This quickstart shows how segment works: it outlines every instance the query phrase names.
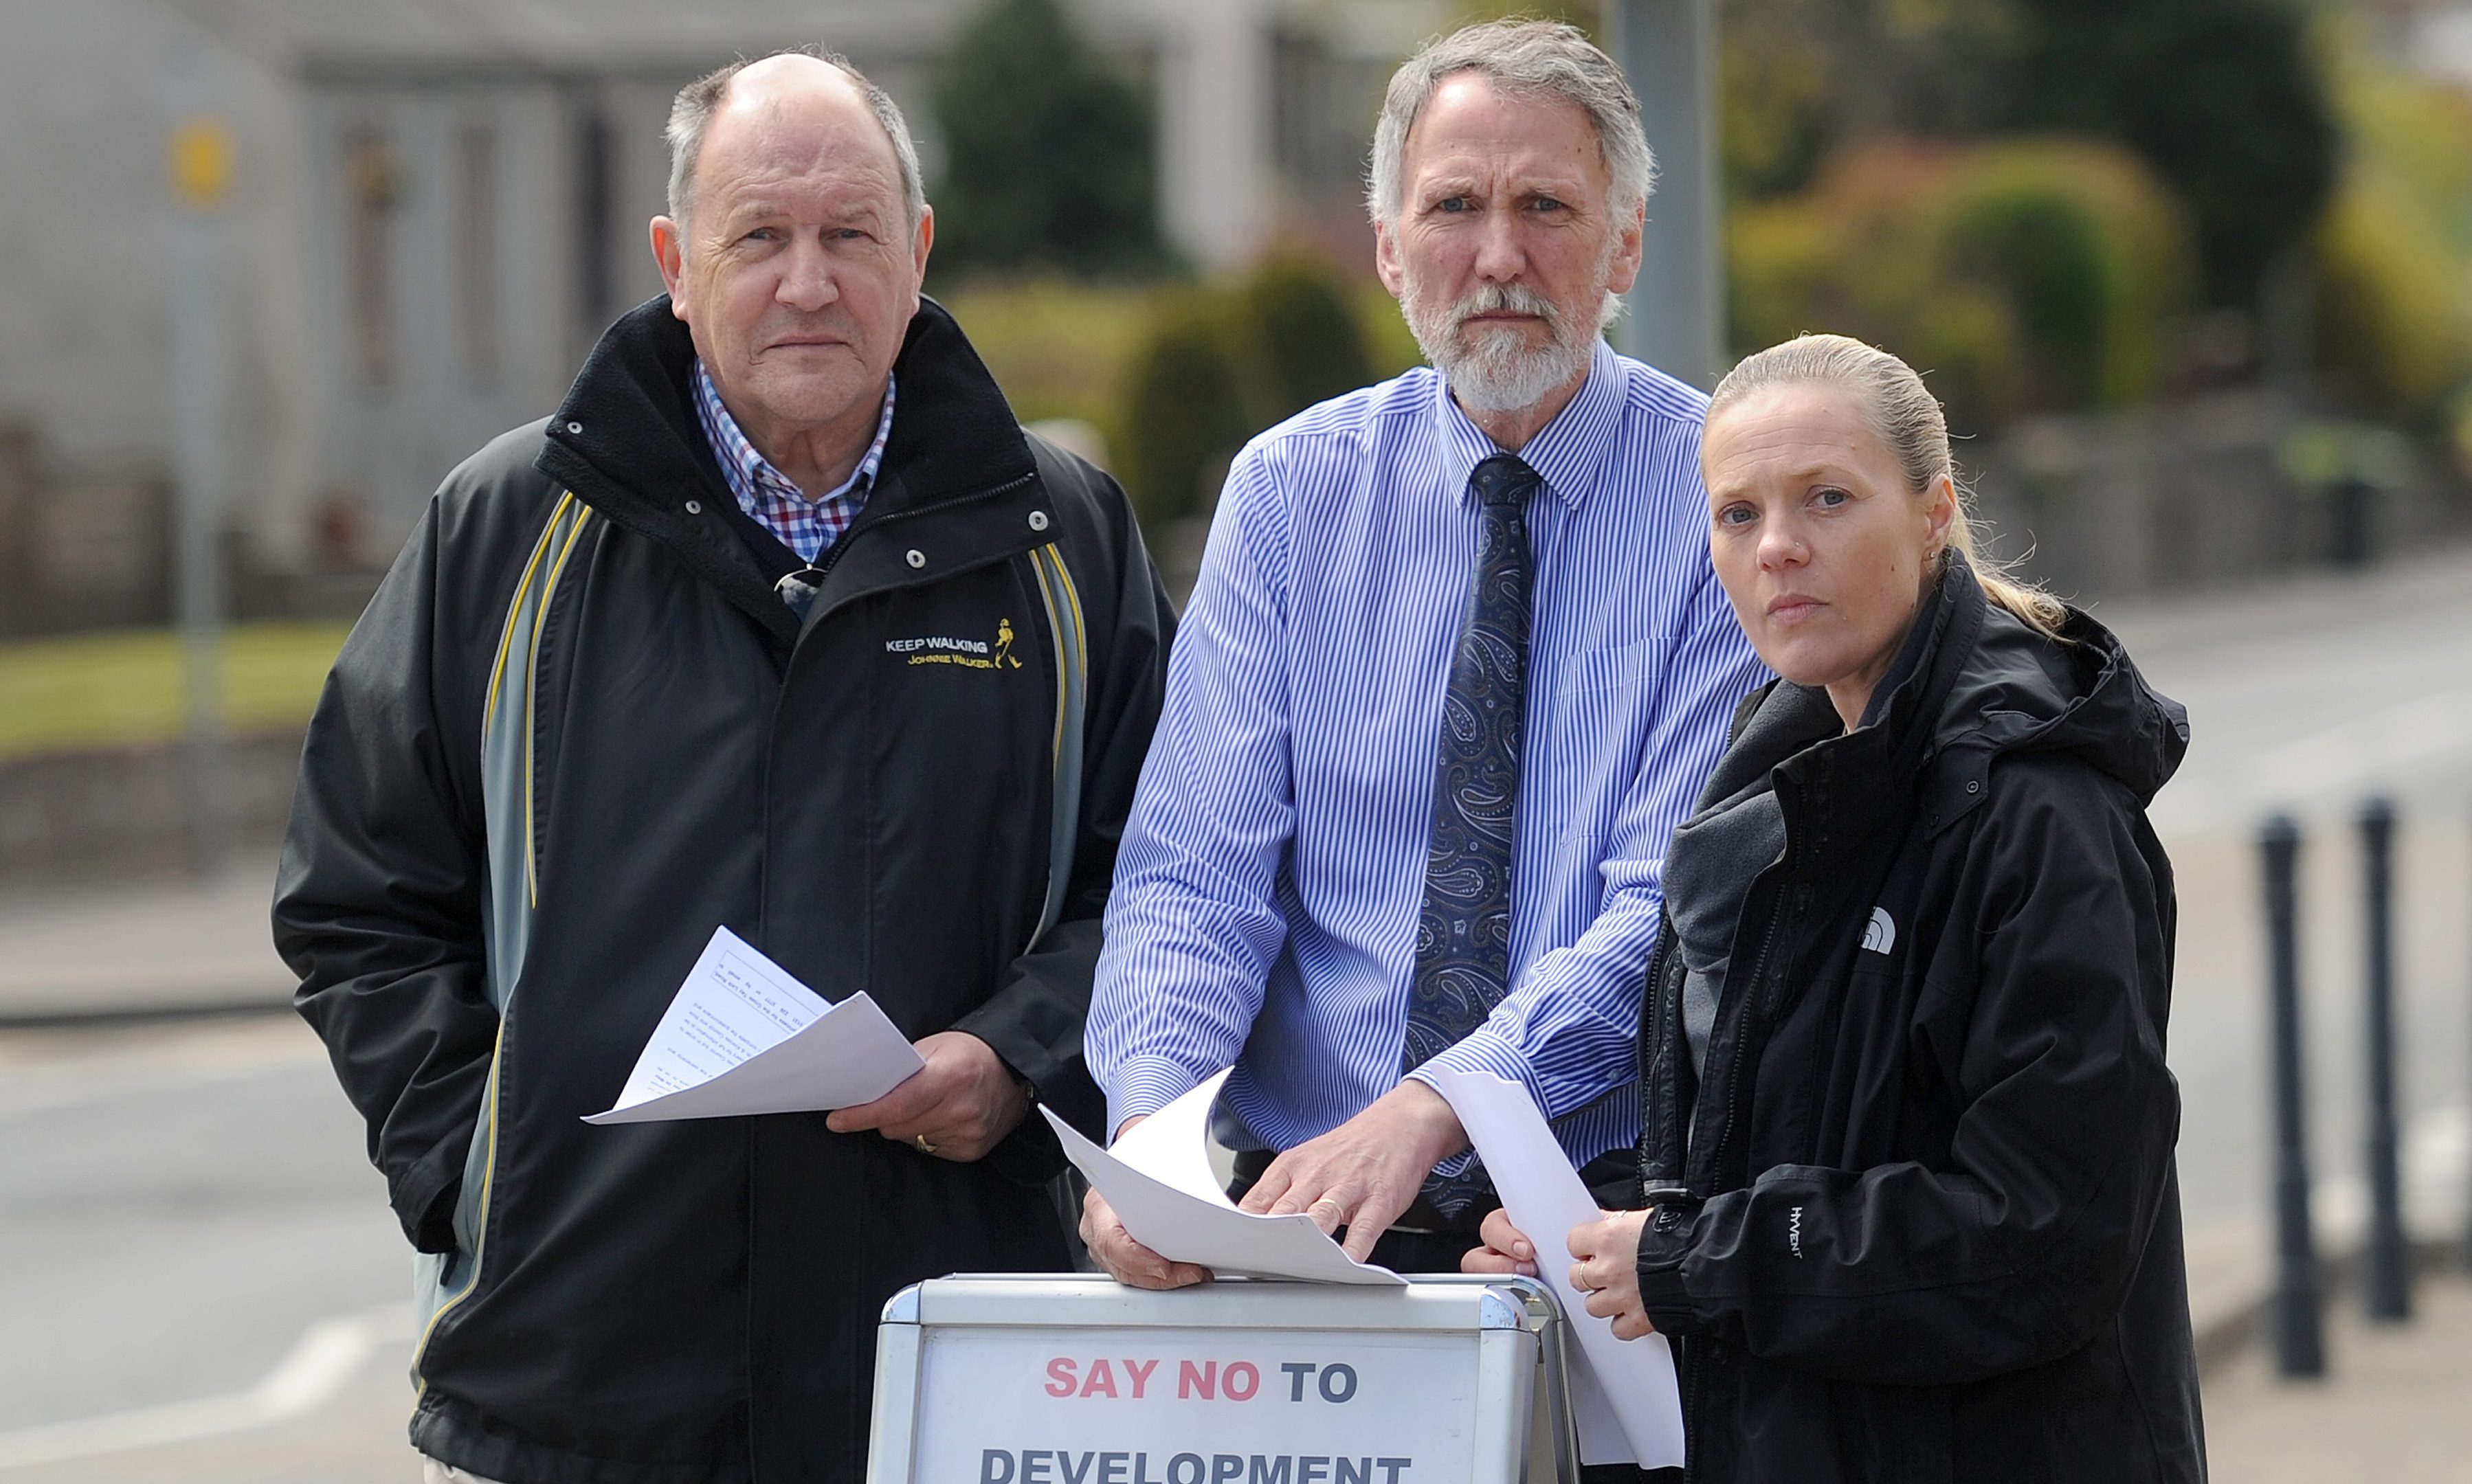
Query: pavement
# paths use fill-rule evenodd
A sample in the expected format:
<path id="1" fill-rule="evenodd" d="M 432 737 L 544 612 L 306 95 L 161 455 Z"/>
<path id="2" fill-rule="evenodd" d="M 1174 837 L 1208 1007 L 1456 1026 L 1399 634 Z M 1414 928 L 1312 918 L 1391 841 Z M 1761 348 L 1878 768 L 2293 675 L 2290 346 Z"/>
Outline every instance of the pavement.
<path id="1" fill-rule="evenodd" d="M 274 873 L 274 856 L 263 850 L 237 853 L 222 869 L 205 878 L 165 877 L 101 883 L 90 880 L 15 883 L 0 889 L 0 1026 L 282 1008 L 297 981 L 272 950 L 269 917 Z"/>
<path id="2" fill-rule="evenodd" d="M 293 980 L 266 942 L 273 859 L 260 847 L 210 878 L 0 885 L 0 1481 L 409 1480 L 416 1473 L 402 1441 L 409 1336 L 404 1250 L 319 1046 L 286 1008 Z M 2423 1320 L 2402 1331 L 2335 1324 L 2332 1380 L 2292 1388 L 2264 1375 L 2254 1340 L 2271 1279 L 2263 942 L 2253 838 L 2265 813 L 2289 810 L 2303 825 L 2304 984 L 2311 1140 L 2321 1249 L 2340 1259 L 2364 1227 L 2358 804 L 2374 789 L 2398 799 L 2398 970 L 2408 1218 L 2431 1244 L 2466 1231 L 2472 1135 L 2472 551 L 2424 556 L 2366 575 L 2293 579 L 2242 593 L 2101 608 L 2158 688 L 2190 706 L 2196 736 L 2187 764 L 2151 813 L 2175 863 L 2182 907 L 2171 1057 L 2184 1094 L 2180 1157 L 2193 1309 L 2205 1359 L 2216 1477 L 2472 1478 L 2472 1298 L 2461 1282 L 2430 1284 Z"/>
<path id="3" fill-rule="evenodd" d="M 2381 1484 L 2464 1484 L 2472 1479 L 2472 1279 L 2460 1270 L 2419 1285 L 2413 1324 L 2369 1325 L 2348 1302 L 2330 1310 L 2327 1336 L 2331 1371 L 2323 1380 L 2279 1380 L 2265 1347 L 2256 1347 L 2206 1378 L 2204 1404 L 2211 1476 L 2234 1484 L 2326 1484 L 2330 1481 L 2374 1480 Z"/>

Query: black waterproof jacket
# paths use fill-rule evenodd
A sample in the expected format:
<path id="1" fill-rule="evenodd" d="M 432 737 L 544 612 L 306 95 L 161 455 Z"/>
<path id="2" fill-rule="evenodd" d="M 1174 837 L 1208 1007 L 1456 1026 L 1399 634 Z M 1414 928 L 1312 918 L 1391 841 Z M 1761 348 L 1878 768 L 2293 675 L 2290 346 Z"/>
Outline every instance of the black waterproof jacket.
<path id="1" fill-rule="evenodd" d="M 1774 1484 L 2199 1480 L 2204 1470 L 2174 1159 L 2179 1103 L 2164 1057 L 2175 911 L 2170 866 L 2142 812 L 2184 753 L 2186 715 L 2147 687 L 2115 639 L 2079 613 L 2056 644 L 1993 605 L 1954 557 L 1918 615 L 1875 723 L 1847 735 L 1824 693 L 1778 681 L 1747 698 L 1705 799 L 1726 798 L 1767 769 L 1778 793 L 1790 843 L 1748 892 L 1700 1082 L 1695 1086 L 1681 1024 L 1682 963 L 1670 927 L 1652 965 L 1643 1032 L 1645 1202 L 1657 1211 L 1642 1236 L 1638 1274 L 1649 1318 L 1679 1347 L 1692 1479 Z"/>
<path id="2" fill-rule="evenodd" d="M 690 404 L 691 342 L 663 298 L 630 313 L 599 344 L 556 417 L 501 437 L 450 476 L 344 648 L 311 725 L 274 907 L 276 945 L 301 979 L 297 1004 L 324 1040 L 422 1265 L 414 1445 L 444 1461 L 511 1484 L 853 1484 L 863 1475 L 878 1313 L 901 1285 L 956 1270 L 1054 1270 L 1070 1262 L 1048 1180 L 1062 1159 L 1036 1115 L 985 1162 L 957 1165 L 871 1134 L 833 1135 L 820 1114 L 595 1127 L 716 925 L 726 925 L 831 1001 L 865 989 L 912 1038 L 956 1026 L 983 1038 L 1053 1106 L 1096 1136 L 1103 1111 L 1080 1048 L 1115 848 L 1159 703 L 1172 616 L 1123 493 L 1101 473 L 1027 436 L 952 318 L 927 303 L 896 362 L 900 401 L 876 484 L 801 626 L 755 556 Z"/>

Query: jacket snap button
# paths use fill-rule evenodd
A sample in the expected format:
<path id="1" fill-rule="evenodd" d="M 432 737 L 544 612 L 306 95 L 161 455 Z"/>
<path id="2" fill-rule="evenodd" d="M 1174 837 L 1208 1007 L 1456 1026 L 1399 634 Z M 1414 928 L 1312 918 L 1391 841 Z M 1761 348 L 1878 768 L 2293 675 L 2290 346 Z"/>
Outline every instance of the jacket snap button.
<path id="1" fill-rule="evenodd" d="M 1028 524 L 1034 531 L 1044 531 L 1050 524 L 1048 515 L 1044 511 L 1034 510 L 1028 514 Z"/>
<path id="2" fill-rule="evenodd" d="M 571 435 L 581 435 L 583 431 L 583 425 L 579 421 L 570 421 L 565 424 L 565 431 Z"/>
<path id="3" fill-rule="evenodd" d="M 694 500 L 685 501 L 684 509 L 689 515 L 698 515 L 701 513 L 702 507 L 700 501 Z"/>
<path id="4" fill-rule="evenodd" d="M 922 551 L 913 549 L 907 552 L 905 558 L 908 565 L 914 569 L 923 568 L 927 559 Z"/>
<path id="5" fill-rule="evenodd" d="M 1970 794 L 1976 794 L 1980 792 L 1981 787 L 1980 781 L 1968 781 L 1965 790 Z"/>

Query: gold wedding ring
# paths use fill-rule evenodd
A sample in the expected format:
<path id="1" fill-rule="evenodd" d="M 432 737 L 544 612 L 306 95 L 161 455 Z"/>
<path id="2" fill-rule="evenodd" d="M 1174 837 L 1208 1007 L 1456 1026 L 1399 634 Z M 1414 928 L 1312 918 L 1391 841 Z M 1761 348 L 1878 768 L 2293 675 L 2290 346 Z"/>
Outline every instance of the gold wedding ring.
<path id="1" fill-rule="evenodd" d="M 938 1146 L 922 1134 L 915 1135 L 913 1142 L 915 1145 L 921 1153 L 931 1155 L 936 1154 Z"/>

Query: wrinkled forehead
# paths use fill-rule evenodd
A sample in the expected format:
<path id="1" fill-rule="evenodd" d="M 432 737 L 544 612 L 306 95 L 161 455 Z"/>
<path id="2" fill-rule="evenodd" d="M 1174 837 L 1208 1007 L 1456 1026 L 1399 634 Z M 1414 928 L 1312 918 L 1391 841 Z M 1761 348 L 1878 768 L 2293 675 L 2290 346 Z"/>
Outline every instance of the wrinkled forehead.
<path id="1" fill-rule="evenodd" d="M 1610 188 L 1610 170 L 1593 119 L 1580 104 L 1548 91 L 1508 84 L 1479 70 L 1463 69 L 1441 78 L 1411 126 L 1402 147 L 1403 174 L 1411 182 L 1446 175 L 1503 174 L 1603 191 Z"/>
<path id="2" fill-rule="evenodd" d="M 841 88 L 822 81 L 791 91 L 776 86 L 735 91 L 714 117 L 703 140 L 698 193 L 703 205 L 726 210 L 750 195 L 797 191 L 883 197 L 882 206 L 897 211 L 903 200 L 898 159 L 882 124 L 844 80 Z"/>

